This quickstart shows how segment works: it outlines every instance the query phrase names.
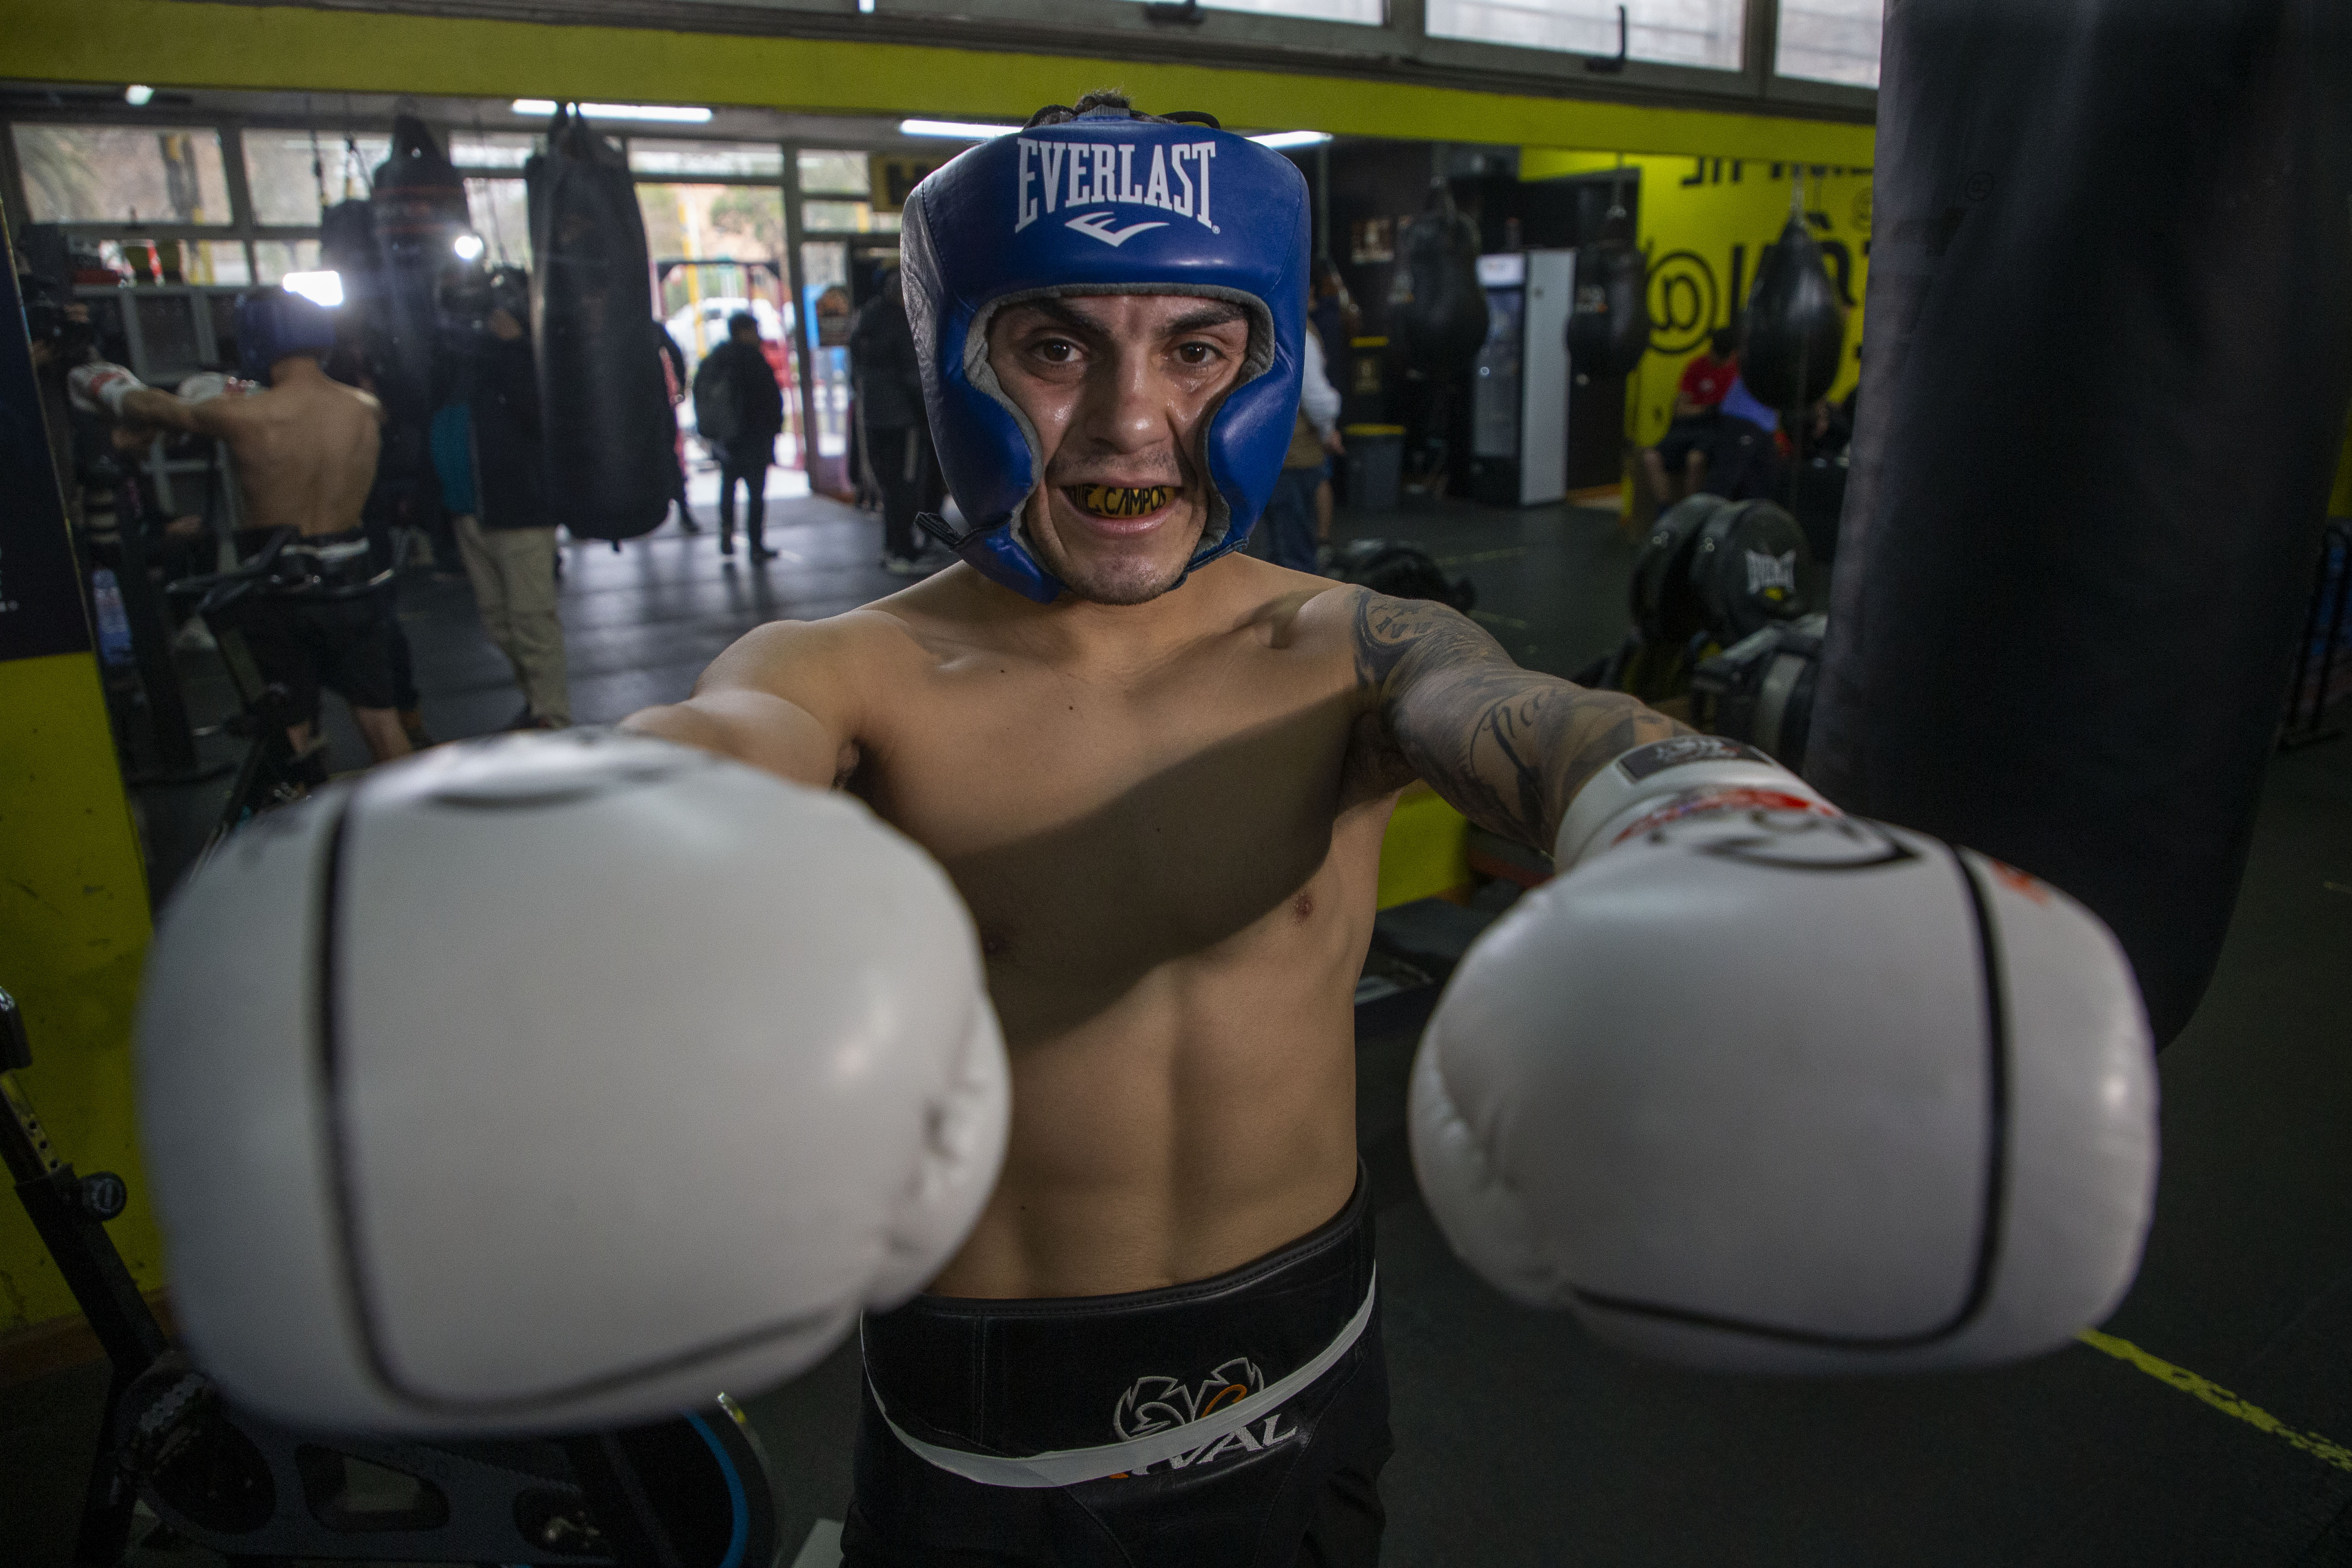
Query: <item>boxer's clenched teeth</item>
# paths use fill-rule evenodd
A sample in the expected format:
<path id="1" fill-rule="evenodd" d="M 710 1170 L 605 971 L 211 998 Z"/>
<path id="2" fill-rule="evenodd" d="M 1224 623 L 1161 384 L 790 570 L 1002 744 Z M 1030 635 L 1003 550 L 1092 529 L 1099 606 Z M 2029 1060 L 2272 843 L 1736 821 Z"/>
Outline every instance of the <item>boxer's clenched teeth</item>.
<path id="1" fill-rule="evenodd" d="M 1146 516 L 1161 510 L 1175 497 L 1176 486 L 1130 487 L 1106 485 L 1076 485 L 1066 489 L 1075 505 L 1090 514 L 1107 518 L 1133 518 Z"/>

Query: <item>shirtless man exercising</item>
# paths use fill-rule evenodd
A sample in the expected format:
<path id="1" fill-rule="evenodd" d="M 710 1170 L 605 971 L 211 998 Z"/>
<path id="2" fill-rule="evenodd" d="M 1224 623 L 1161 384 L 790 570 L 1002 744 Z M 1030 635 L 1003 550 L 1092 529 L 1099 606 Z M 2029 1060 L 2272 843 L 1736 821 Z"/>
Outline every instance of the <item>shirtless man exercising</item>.
<path id="1" fill-rule="evenodd" d="M 373 571 L 360 514 L 374 478 L 383 412 L 374 396 L 328 378 L 320 362 L 334 346 L 334 317 L 317 303 L 282 289 L 249 290 L 237 303 L 240 381 L 211 374 L 190 378 L 178 395 L 143 385 L 127 368 L 101 362 L 78 366 L 68 378 L 74 401 L 84 412 L 104 412 L 131 426 L 161 426 L 224 441 L 234 463 L 244 510 L 242 552 L 248 554 L 281 529 L 298 535 L 279 558 L 328 584 L 363 581 Z M 288 731 L 298 753 L 312 747 L 320 686 L 344 695 L 375 762 L 404 755 L 412 750 L 396 709 L 391 658 L 389 602 L 382 594 L 330 599 L 262 593 L 247 599 L 242 630 L 263 679 L 286 687 L 297 719 Z"/>
<path id="2" fill-rule="evenodd" d="M 848 1564 L 1255 1565 L 1375 1563 L 1390 1432 L 1370 1202 L 1357 1161 L 1351 995 L 1371 934 L 1383 826 L 1416 775 L 1489 829 L 1552 851 L 1562 873 L 1490 931 L 1452 979 L 1417 1062 L 1410 1118 L 1419 1184 L 1456 1253 L 1517 1300 L 1570 1308 L 1612 1340 L 1688 1361 L 1795 1370 L 1975 1364 L 2047 1350 L 2114 1302 L 2135 1268 L 2154 1165 L 2147 1030 L 2113 937 L 2052 889 L 1921 837 L 1849 819 L 1759 752 L 1683 729 L 1630 699 L 1523 670 L 1462 616 L 1278 568 L 1237 552 L 1281 470 L 1299 398 L 1309 201 L 1290 163 L 1245 139 L 1096 97 L 960 155 L 908 201 L 903 275 L 933 431 L 962 516 L 959 566 L 858 612 L 753 631 L 712 664 L 691 696 L 608 731 L 512 739 L 383 772 L 205 869 L 159 931 L 141 1026 L 148 1148 L 191 1342 L 231 1393 L 293 1419 L 416 1431 L 579 1426 L 644 1415 L 810 1365 L 863 1307 L 865 1385 L 844 1552 Z M 229 910 L 320 907 L 332 966 L 236 974 Z M 365 1025 L 315 1038 L 310 973 L 348 989 Z M 418 995 L 412 953 L 450 984 Z"/>

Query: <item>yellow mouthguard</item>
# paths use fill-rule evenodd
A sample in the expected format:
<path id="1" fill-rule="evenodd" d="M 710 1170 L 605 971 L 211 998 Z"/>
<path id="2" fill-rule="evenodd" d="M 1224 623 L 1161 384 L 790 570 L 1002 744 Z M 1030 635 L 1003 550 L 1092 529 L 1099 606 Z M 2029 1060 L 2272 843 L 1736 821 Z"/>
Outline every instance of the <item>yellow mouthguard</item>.
<path id="1" fill-rule="evenodd" d="M 1138 488 L 1100 485 L 1081 485 L 1071 488 L 1074 498 L 1084 510 L 1098 516 L 1117 518 L 1144 516 L 1158 510 L 1169 503 L 1175 488 L 1167 486 Z"/>

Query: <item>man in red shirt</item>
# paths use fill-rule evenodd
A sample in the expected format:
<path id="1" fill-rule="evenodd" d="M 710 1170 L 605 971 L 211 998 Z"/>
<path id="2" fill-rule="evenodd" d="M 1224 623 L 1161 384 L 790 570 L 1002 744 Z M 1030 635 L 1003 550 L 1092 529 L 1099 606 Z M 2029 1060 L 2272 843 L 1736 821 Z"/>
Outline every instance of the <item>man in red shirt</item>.
<path id="1" fill-rule="evenodd" d="M 1679 382 L 1673 421 L 1661 443 L 1642 452 L 1642 462 L 1662 508 L 1695 492 L 1703 481 L 1706 461 L 1706 441 L 1718 417 L 1718 406 L 1738 376 L 1737 323 L 1718 329 L 1711 335 L 1706 350 L 1686 364 Z"/>

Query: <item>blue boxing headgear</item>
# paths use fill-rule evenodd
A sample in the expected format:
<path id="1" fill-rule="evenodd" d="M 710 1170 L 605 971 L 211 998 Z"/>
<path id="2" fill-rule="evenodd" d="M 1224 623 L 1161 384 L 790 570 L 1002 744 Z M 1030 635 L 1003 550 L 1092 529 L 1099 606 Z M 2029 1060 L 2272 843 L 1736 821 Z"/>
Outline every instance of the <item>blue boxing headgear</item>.
<path id="1" fill-rule="evenodd" d="M 313 353 L 324 358 L 335 347 L 336 314 L 310 299 L 281 288 L 249 289 L 238 297 L 235 314 L 240 376 L 267 384 L 272 364 L 289 355 Z"/>
<path id="2" fill-rule="evenodd" d="M 1051 603 L 1066 586 L 1041 563 L 1026 538 L 1025 503 L 1044 478 L 1036 432 L 1001 389 L 988 360 L 988 327 L 1001 307 L 1040 297 L 1118 293 L 1194 295 L 1233 301 L 1249 315 L 1249 345 L 1238 381 L 1209 422 L 1202 453 L 1210 485 L 1209 515 L 1186 572 L 1241 545 L 1265 509 L 1291 442 L 1301 386 L 1311 219 L 1307 183 L 1287 158 L 1243 137 L 1196 124 L 1170 123 L 1114 106 L 998 138 L 964 153 L 921 182 L 907 199 L 901 237 L 905 300 L 922 369 L 930 428 L 968 532 L 951 542 L 956 552 L 988 577 L 1040 603 Z"/>

